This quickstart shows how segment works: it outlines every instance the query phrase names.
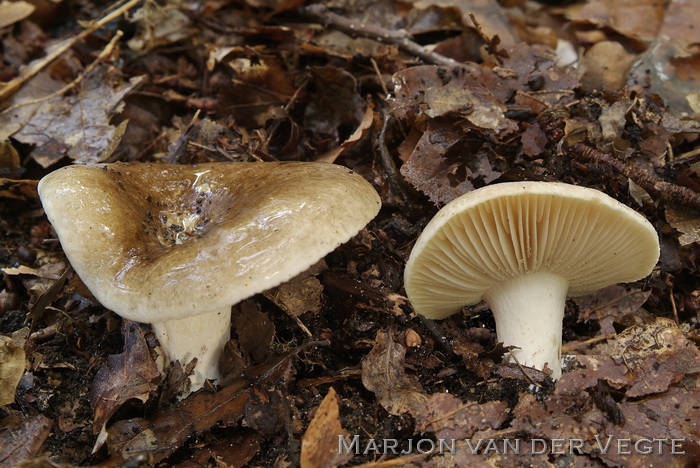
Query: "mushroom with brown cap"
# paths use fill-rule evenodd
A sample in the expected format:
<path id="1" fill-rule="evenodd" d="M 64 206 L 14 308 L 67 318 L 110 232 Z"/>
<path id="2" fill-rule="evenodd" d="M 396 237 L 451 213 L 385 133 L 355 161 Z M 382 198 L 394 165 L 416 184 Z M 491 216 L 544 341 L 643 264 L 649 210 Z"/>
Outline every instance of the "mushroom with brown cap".
<path id="1" fill-rule="evenodd" d="M 107 308 L 128 319 L 152 324 L 166 355 L 185 364 L 195 357 L 198 361 L 190 382 L 193 391 L 201 387 L 206 379 L 219 379 L 218 361 L 229 335 L 231 307 L 240 301 L 286 281 L 303 271 L 361 230 L 379 212 L 380 200 L 371 184 L 345 167 L 322 163 L 212 163 L 188 166 L 119 163 L 96 166 L 69 166 L 50 173 L 39 182 L 38 190 L 46 213 L 72 266 L 96 298 Z"/>
<path id="2" fill-rule="evenodd" d="M 494 315 L 498 339 L 507 346 L 518 347 L 512 352 L 520 363 L 540 369 L 550 367 L 554 380 L 561 376 L 561 355 L 562 325 L 566 297 L 585 295 L 612 284 L 639 280 L 650 273 L 660 256 L 657 232 L 643 216 L 600 191 L 561 183 L 535 182 L 510 182 L 480 188 L 450 202 L 430 221 L 414 245 L 405 270 L 405 290 L 416 312 L 433 319 L 442 319 L 482 300 L 489 305 Z"/>

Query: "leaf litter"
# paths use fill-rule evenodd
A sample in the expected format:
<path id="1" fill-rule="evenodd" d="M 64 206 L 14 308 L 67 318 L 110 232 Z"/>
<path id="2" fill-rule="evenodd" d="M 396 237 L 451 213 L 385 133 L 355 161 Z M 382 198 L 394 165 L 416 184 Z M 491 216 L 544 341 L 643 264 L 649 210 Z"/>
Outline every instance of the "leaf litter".
<path id="1" fill-rule="evenodd" d="M 143 459 L 148 466 L 511 466 L 689 466 L 698 460 L 700 288 L 698 278 L 698 86 L 697 12 L 685 2 L 544 2 L 504 1 L 312 3 L 289 1 L 122 3 L 112 9 L 66 0 L 30 11 L 25 2 L 0 3 L 4 23 L 0 71 L 0 157 L 0 333 L 4 340 L 0 350 L 0 464 L 117 465 Z M 92 164 L 107 161 L 158 161 L 166 163 L 321 160 L 347 166 L 374 183 L 386 207 L 364 231 L 324 259 L 327 265 L 234 307 L 233 339 L 223 356 L 224 381 L 177 403 L 172 397 L 194 363 L 181 363 L 166 374 L 157 365 L 157 342 L 147 328 L 124 322 L 96 302 L 68 265 L 35 197 L 38 178 L 68 163 Z M 402 268 L 418 233 L 441 205 L 480 186 L 515 180 L 560 181 L 597 188 L 638 210 L 656 226 L 662 245 L 661 267 L 637 284 L 616 286 L 568 302 L 564 330 L 565 373 L 555 385 L 544 373 L 503 363 L 490 312 L 483 304 L 438 323 L 415 316 L 402 288 Z M 454 453 L 417 453 L 414 444 L 456 439 Z M 359 436 L 360 452 L 338 453 L 338 436 Z M 604 154 L 590 160 L 569 148 L 582 143 Z M 520 442 L 519 454 L 503 451 Z"/>

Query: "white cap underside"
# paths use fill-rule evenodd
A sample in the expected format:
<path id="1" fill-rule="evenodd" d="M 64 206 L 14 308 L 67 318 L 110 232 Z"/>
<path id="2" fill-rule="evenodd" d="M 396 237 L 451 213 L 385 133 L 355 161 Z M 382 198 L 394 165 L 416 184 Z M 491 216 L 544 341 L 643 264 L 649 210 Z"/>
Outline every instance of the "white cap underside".
<path id="1" fill-rule="evenodd" d="M 658 237 L 652 226 L 644 217 L 601 192 L 591 189 L 561 183 L 517 182 L 490 186 L 468 193 L 445 206 L 428 225 L 415 244 L 405 270 L 405 285 L 407 293 L 416 311 L 431 318 L 443 318 L 460 310 L 463 306 L 477 303 L 492 286 L 515 276 L 544 271 L 560 275 L 570 283 L 569 294 L 576 297 L 615 283 L 635 281 L 649 274 L 659 257 Z"/>

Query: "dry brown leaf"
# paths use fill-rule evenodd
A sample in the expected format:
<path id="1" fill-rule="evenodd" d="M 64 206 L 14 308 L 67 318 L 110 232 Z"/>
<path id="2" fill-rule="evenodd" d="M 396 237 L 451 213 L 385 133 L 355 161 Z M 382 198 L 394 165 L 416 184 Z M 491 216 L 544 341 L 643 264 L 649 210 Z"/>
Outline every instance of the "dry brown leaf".
<path id="1" fill-rule="evenodd" d="M 400 415 L 407 412 L 416 417 L 429 397 L 423 393 L 422 387 L 415 376 L 411 376 L 405 373 L 405 358 L 406 348 L 400 343 L 394 340 L 391 331 L 379 330 L 376 337 L 376 344 L 362 362 L 362 384 L 369 390 L 373 392 L 384 409 L 394 415 Z"/>
<path id="2" fill-rule="evenodd" d="M 337 394 L 331 386 L 329 391 L 317 409 L 314 416 L 302 438 L 300 461 L 301 468 L 328 468 L 348 462 L 353 456 L 352 451 L 339 452 L 339 437 L 346 439 L 350 434 L 340 425 L 339 414 L 339 404 Z"/>
<path id="3" fill-rule="evenodd" d="M 620 90 L 626 83 L 630 69 L 637 57 L 635 54 L 628 53 L 620 43 L 611 41 L 602 41 L 593 45 L 584 55 L 580 64 L 582 72 L 581 83 L 582 87 L 586 92 L 601 91 L 607 91 L 611 92 Z"/>
<path id="4" fill-rule="evenodd" d="M 393 77 L 395 88 L 395 97 L 390 103 L 400 117 L 407 118 L 411 126 L 417 121 L 445 116 L 452 116 L 458 118 L 465 118 L 476 127 L 491 130 L 498 134 L 511 132 L 517 129 L 517 124 L 504 116 L 506 109 L 502 99 L 501 80 L 489 69 L 480 67 L 440 67 L 427 65 L 408 68 L 397 73 Z"/>
<path id="5" fill-rule="evenodd" d="M 371 102 L 367 107 L 363 118 L 359 125 L 351 135 L 336 148 L 327 152 L 318 158 L 317 161 L 331 163 L 333 163 L 342 152 L 356 144 L 367 132 L 371 127 L 374 122 L 375 113 L 373 112 L 374 106 Z"/>
<path id="6" fill-rule="evenodd" d="M 487 153 L 488 147 L 475 134 L 470 138 L 469 130 L 460 126 L 435 120 L 428 123 L 427 128 L 413 150 L 408 160 L 401 168 L 401 174 L 413 185 L 428 196 L 435 204 L 445 204 L 479 186 L 485 185 L 499 177 L 502 173 L 493 168 Z"/>
<path id="7" fill-rule="evenodd" d="M 3 178 L 0 178 L 0 197 L 9 198 L 20 200 L 24 200 L 37 199 L 38 197 L 37 188 L 38 180 L 19 180 Z"/>
<path id="8" fill-rule="evenodd" d="M 19 106 L 8 112 L 0 114 L 0 142 L 11 136 L 18 141 L 35 146 L 32 157 L 44 167 L 49 167 L 63 157 L 67 156 L 79 163 L 85 164 L 99 162 L 109 157 L 119 143 L 127 125 L 126 121 L 115 127 L 109 123 L 112 116 L 119 112 L 123 106 L 123 98 L 143 81 L 143 77 L 134 77 L 127 83 L 112 83 L 108 67 L 100 67 L 81 84 L 76 95 L 62 96 L 52 96 L 47 99 L 42 99 L 60 88 L 64 85 L 49 77 L 48 73 L 41 73 L 31 80 L 15 95 L 11 102 L 12 106 Z"/>
<path id="9" fill-rule="evenodd" d="M 626 424 L 620 426 L 607 422 L 600 431 L 601 447 L 607 448 L 604 453 L 600 453 L 600 458 L 610 466 L 654 467 L 659 466 L 680 468 L 695 465 L 700 449 L 700 425 L 700 392 L 697 388 L 690 390 L 680 387 L 673 387 L 661 395 L 639 401 L 626 401 L 619 404 Z"/>
<path id="10" fill-rule="evenodd" d="M 15 393 L 20 380 L 25 370 L 25 352 L 22 346 L 19 346 L 17 342 L 11 338 L 6 336 L 0 335 L 0 408 L 15 401 Z"/>
<path id="11" fill-rule="evenodd" d="M 322 299 L 323 287 L 316 276 L 327 268 L 326 263 L 322 260 L 306 271 L 277 287 L 264 292 L 264 296 L 266 297 L 291 316 L 297 317 L 308 312 L 314 314 L 320 310 L 322 303 Z"/>
<path id="12" fill-rule="evenodd" d="M 505 402 L 497 401 L 487 402 L 481 404 L 473 401 L 463 402 L 455 396 L 447 393 L 438 393 L 430 396 L 424 406 L 416 417 L 417 429 L 422 432 L 428 431 L 435 432 L 437 439 L 470 439 L 477 430 L 498 429 L 509 416 L 508 406 Z"/>
<path id="13" fill-rule="evenodd" d="M 29 417 L 21 418 L 17 416 L 9 416 L 0 421 L 0 466 L 7 467 L 16 467 L 21 461 L 29 460 L 38 455 L 44 442 L 49 435 L 51 430 L 52 421 L 41 414 Z"/>
<path id="14" fill-rule="evenodd" d="M 114 413 L 128 400 L 137 399 L 145 404 L 157 387 L 160 373 L 151 355 L 142 330 L 138 324 L 127 320 L 123 320 L 122 332 L 124 336 L 124 353 L 109 356 L 105 365 L 99 369 L 93 381 L 91 393 L 91 401 L 94 415 L 93 432 L 99 434 L 93 448 L 93 452 L 99 449 L 107 438 L 106 424 Z"/>
<path id="15" fill-rule="evenodd" d="M 16 1 L 11 1 L 3 0 L 0 4 L 0 29 L 7 27 L 26 18 L 34 12 L 35 8 L 32 4 L 22 0 Z"/>
<path id="16" fill-rule="evenodd" d="M 699 12 L 696 4 L 687 0 L 670 0 L 667 4 L 662 25 L 659 32 L 659 36 L 666 36 L 673 39 L 678 39 L 686 41 L 690 43 L 698 41 L 698 24 L 700 21 Z"/>
<path id="17" fill-rule="evenodd" d="M 285 355 L 255 368 L 249 368 L 246 376 L 237 379 L 216 393 L 208 393 L 200 392 L 192 395 L 177 405 L 160 413 L 151 421 L 139 418 L 119 421 L 110 427 L 108 443 L 111 452 L 125 460 L 137 456 L 147 457 L 155 463 L 166 458 L 176 451 L 194 432 L 204 432 L 219 423 L 230 424 L 236 423 L 244 416 L 245 408 L 256 385 L 271 383 L 281 378 L 287 379 L 293 371 L 290 358 L 298 353 L 301 347 Z"/>
<path id="18" fill-rule="evenodd" d="M 232 325 L 238 338 L 238 343 L 244 353 L 248 356 L 252 357 L 253 362 L 258 363 L 263 362 L 269 353 L 269 346 L 275 334 L 275 328 L 273 323 L 265 312 L 261 311 L 257 303 L 254 300 L 250 299 L 244 301 L 234 308 L 232 316 Z"/>
<path id="19" fill-rule="evenodd" d="M 195 451 L 188 461 L 178 464 L 173 468 L 199 468 L 210 465 L 210 460 L 216 460 L 216 467 L 223 468 L 243 468 L 260 450 L 260 445 L 263 440 L 263 436 L 252 430 L 242 430 L 229 437 L 225 440 L 219 443 L 208 446 Z"/>
<path id="20" fill-rule="evenodd" d="M 619 362 L 623 362 L 630 372 L 628 377 L 630 384 L 625 396 L 630 398 L 643 396 L 666 391 L 669 386 L 683 379 L 687 374 L 700 373 L 700 351 L 695 344 L 688 340 L 672 319 L 658 318 L 654 323 L 645 325 L 635 325 L 625 330 L 617 336 L 613 357 Z"/>
<path id="21" fill-rule="evenodd" d="M 611 27 L 622 34 L 633 38 L 648 39 L 656 37 L 664 16 L 664 4 L 655 0 L 617 0 L 613 2 L 604 0 L 589 0 L 584 3 L 578 3 L 569 7 L 565 11 L 568 17 L 577 23 L 585 23 Z"/>
<path id="22" fill-rule="evenodd" d="M 666 218 L 667 222 L 676 230 L 682 234 L 678 236 L 678 241 L 681 246 L 686 246 L 700 242 L 700 219 L 694 211 L 680 207 L 668 205 L 665 210 Z"/>
<path id="23" fill-rule="evenodd" d="M 579 312 L 578 321 L 598 320 L 601 328 L 600 333 L 604 335 L 616 332 L 613 326 L 615 320 L 629 314 L 633 314 L 640 309 L 650 295 L 651 291 L 643 291 L 637 288 L 628 288 L 621 285 L 613 285 L 602 289 L 590 295 L 574 299 L 579 308 Z"/>
<path id="24" fill-rule="evenodd" d="M 628 82 L 629 86 L 642 86 L 647 93 L 656 93 L 663 99 L 664 103 L 675 117 L 688 118 L 697 125 L 697 119 L 700 114 L 700 91 L 698 87 L 698 80 L 700 76 L 700 52 L 694 47 L 680 40 L 672 40 L 666 37 L 660 37 L 653 42 L 632 68 Z"/>
<path id="25" fill-rule="evenodd" d="M 421 0 L 414 3 L 414 7 L 424 9 L 434 5 L 445 7 L 449 6 L 457 8 L 462 12 L 462 23 L 468 27 L 474 27 L 474 26 L 468 14 L 473 14 L 478 22 L 485 35 L 490 38 L 497 35 L 501 43 L 505 46 L 510 46 L 518 42 L 518 38 L 512 29 L 507 17 L 504 13 L 502 6 L 495 0 Z"/>
<path id="26" fill-rule="evenodd" d="M 193 31 L 190 27 L 191 22 L 187 15 L 178 10 L 178 1 L 173 1 L 163 4 L 153 1 L 146 1 L 143 6 L 134 13 L 131 19 L 136 25 L 137 31 L 135 36 L 127 42 L 131 49 L 141 52 L 147 52 L 160 45 L 171 44 L 189 36 Z"/>

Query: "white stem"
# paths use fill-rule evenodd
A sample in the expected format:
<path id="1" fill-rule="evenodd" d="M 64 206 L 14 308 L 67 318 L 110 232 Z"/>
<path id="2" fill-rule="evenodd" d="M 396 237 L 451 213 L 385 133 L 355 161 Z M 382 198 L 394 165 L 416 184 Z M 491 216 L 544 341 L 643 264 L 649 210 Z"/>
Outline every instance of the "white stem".
<path id="1" fill-rule="evenodd" d="M 490 289 L 482 299 L 490 306 L 495 318 L 498 340 L 506 346 L 518 346 L 512 352 L 521 364 L 543 370 L 545 363 L 553 371 L 552 378 L 556 380 L 561 377 L 561 359 L 562 325 L 568 288 L 568 282 L 561 276 L 545 272 L 538 272 L 506 281 Z"/>
<path id="2" fill-rule="evenodd" d="M 185 318 L 165 321 L 151 324 L 165 354 L 166 363 L 179 361 L 183 368 L 194 358 L 198 358 L 193 374 L 190 378 L 190 391 L 194 392 L 202 387 L 206 379 L 217 381 L 221 376 L 218 368 L 219 361 L 226 343 L 230 337 L 230 325 L 231 313 L 230 306 L 222 309 Z"/>

